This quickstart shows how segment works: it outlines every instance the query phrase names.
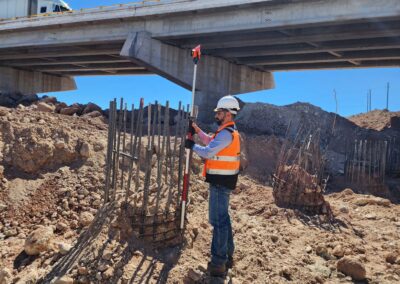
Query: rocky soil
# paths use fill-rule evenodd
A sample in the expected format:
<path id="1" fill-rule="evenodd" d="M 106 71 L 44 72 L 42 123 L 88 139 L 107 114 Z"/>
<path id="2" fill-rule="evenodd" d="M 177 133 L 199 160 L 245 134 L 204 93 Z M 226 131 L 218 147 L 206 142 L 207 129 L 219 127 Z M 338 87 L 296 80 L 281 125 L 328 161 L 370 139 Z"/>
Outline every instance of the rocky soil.
<path id="1" fill-rule="evenodd" d="M 390 112 L 386 110 L 374 110 L 369 112 L 365 113 L 358 114 L 350 117 L 348 119 L 357 125 L 366 128 L 380 131 L 388 128 L 392 128 L 394 123 L 392 122 L 395 120 L 400 120 L 400 112 Z M 397 122 L 395 127 L 398 128 Z"/>
<path id="2" fill-rule="evenodd" d="M 210 281 L 205 272 L 209 254 L 211 228 L 207 221 L 208 207 L 208 186 L 196 171 L 192 176 L 187 228 L 184 243 L 178 247 L 154 250 L 135 238 L 123 240 L 117 218 L 120 208 L 120 200 L 103 208 L 102 195 L 104 180 L 107 123 L 103 115 L 89 115 L 97 110 L 74 116 L 58 113 L 56 103 L 47 99 L 25 107 L 21 105 L 14 109 L 0 107 L 0 171 L 0 283 L 206 283 Z M 382 198 L 354 193 L 351 189 L 342 188 L 341 192 L 324 195 L 333 211 L 335 219 L 331 222 L 324 216 L 306 216 L 300 212 L 277 207 L 274 202 L 271 189 L 263 179 L 255 179 L 251 173 L 241 175 L 238 186 L 231 196 L 231 213 L 236 244 L 235 265 L 229 273 L 226 282 L 235 283 L 355 283 L 398 283 L 400 279 L 400 206 Z M 279 150 L 279 137 L 264 133 L 246 133 L 246 163 L 261 177 L 269 174 L 273 167 L 273 162 L 257 157 L 255 145 L 273 160 Z M 261 145 L 270 145 L 271 152 Z M 201 162 L 196 156 L 196 166 Z"/>

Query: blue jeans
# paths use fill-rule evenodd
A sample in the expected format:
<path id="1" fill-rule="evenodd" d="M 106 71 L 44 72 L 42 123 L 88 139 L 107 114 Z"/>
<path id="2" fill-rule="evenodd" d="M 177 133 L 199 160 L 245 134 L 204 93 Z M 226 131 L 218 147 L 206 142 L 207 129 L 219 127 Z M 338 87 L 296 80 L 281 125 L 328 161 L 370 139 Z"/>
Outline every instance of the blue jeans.
<path id="1" fill-rule="evenodd" d="M 211 263 L 218 266 L 226 264 L 229 256 L 233 256 L 234 250 L 234 246 L 232 230 L 230 216 L 228 211 L 229 207 L 229 199 L 231 190 L 223 186 L 210 184 L 209 195 L 209 221 L 213 228 L 213 234 L 211 248 Z"/>

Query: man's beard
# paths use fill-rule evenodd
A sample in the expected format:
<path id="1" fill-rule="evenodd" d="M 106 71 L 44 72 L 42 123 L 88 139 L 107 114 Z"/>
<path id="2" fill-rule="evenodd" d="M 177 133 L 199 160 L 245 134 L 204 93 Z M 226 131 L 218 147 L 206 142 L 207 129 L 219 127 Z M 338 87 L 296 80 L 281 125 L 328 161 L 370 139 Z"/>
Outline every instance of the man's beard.
<path id="1" fill-rule="evenodd" d="M 218 126 L 222 125 L 222 120 L 220 120 L 217 118 L 215 119 Z"/>

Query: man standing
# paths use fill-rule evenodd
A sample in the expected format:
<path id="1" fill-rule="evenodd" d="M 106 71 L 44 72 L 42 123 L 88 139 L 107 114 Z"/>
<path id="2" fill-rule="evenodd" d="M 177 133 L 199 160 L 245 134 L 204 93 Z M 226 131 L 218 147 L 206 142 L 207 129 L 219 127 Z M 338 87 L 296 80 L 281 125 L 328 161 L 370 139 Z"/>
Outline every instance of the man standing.
<path id="1" fill-rule="evenodd" d="M 210 183 L 209 194 L 209 221 L 213 228 L 213 234 L 211 248 L 211 261 L 208 265 L 208 269 L 211 275 L 217 277 L 224 277 L 227 270 L 233 266 L 233 262 L 234 244 L 230 216 L 228 211 L 229 207 L 229 199 L 231 191 L 236 187 L 238 177 L 240 162 L 240 137 L 235 125 L 234 119 L 239 109 L 239 102 L 232 96 L 224 96 L 218 102 L 215 112 L 215 118 L 219 127 L 217 131 L 214 135 L 210 136 L 206 134 L 193 122 L 191 126 L 205 145 L 205 147 L 195 144 L 193 140 L 186 139 L 185 148 L 190 148 L 201 157 L 206 159 L 203 174 L 206 178 L 206 182 Z"/>

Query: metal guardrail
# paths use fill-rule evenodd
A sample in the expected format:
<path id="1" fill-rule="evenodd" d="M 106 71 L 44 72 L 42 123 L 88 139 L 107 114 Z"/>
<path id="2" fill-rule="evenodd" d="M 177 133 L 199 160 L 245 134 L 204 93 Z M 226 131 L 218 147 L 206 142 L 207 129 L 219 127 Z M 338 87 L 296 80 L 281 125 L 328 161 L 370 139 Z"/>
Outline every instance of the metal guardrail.
<path id="1" fill-rule="evenodd" d="M 0 18 L 0 22 L 12 21 L 20 19 L 32 19 L 50 17 L 54 17 L 62 15 L 71 15 L 80 14 L 101 12 L 113 10 L 112 11 L 131 9 L 134 9 L 153 6 L 163 5 L 167 4 L 183 2 L 191 1 L 193 0 L 143 0 L 138 2 L 131 2 L 123 4 L 117 4 L 106 6 L 100 6 L 92 8 L 84 8 L 75 10 L 59 12 L 53 12 L 40 14 L 36 14 L 27 16 L 20 17 L 6 18 Z"/>

